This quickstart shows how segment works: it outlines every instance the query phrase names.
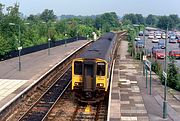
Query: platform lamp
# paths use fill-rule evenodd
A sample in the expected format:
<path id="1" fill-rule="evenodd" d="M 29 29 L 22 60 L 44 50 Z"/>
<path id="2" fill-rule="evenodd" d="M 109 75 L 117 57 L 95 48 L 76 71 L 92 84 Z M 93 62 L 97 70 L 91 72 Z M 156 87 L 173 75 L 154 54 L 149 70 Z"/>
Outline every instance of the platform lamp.
<path id="1" fill-rule="evenodd" d="M 49 26 L 47 25 L 48 38 L 48 55 L 50 55 L 51 42 L 51 38 L 49 32 L 48 33 L 49 29 L 49 27 L 52 25 Z M 47 22 L 42 21 L 44 22 L 41 23 L 46 24 L 47 24 L 48 20 Z M 55 21 L 56 22 L 51 22 L 54 24 L 57 22 Z"/>
<path id="2" fill-rule="evenodd" d="M 19 30 L 18 38 L 18 42 L 19 46 L 18 47 L 19 54 L 18 55 L 19 59 L 18 64 L 19 62 L 18 66 L 19 64 L 19 71 L 21 71 L 21 51 L 22 49 L 20 37 L 21 37 L 20 24 L 10 23 L 8 24 L 11 26 L 18 26 L 18 32 Z M 27 25 L 30 23 L 23 23 Z"/>

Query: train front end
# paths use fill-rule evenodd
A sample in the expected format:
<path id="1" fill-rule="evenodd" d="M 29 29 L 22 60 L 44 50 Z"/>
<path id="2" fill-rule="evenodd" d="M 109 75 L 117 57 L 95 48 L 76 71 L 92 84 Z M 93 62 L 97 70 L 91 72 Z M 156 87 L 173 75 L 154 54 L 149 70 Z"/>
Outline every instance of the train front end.
<path id="1" fill-rule="evenodd" d="M 90 59 L 76 58 L 78 59 L 74 59 L 72 65 L 72 88 L 74 95 L 74 97 L 76 97 L 78 101 L 83 102 L 93 103 L 98 102 L 101 100 L 103 100 L 107 91 L 108 85 L 107 71 L 108 65 L 106 61 L 101 59 Z"/>

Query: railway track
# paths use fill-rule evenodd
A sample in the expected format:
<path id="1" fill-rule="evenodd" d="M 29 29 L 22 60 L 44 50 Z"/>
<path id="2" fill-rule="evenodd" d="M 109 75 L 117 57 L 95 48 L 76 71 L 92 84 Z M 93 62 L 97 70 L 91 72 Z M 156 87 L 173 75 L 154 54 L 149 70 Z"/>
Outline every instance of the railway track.
<path id="1" fill-rule="evenodd" d="M 48 88 L 48 90 L 38 99 L 34 105 L 32 105 L 29 109 L 18 121 L 38 121 L 45 120 L 45 119 L 50 111 L 56 103 L 60 98 L 65 91 L 67 89 L 71 82 L 71 72 L 69 68 L 63 75 L 63 76 L 56 80 L 52 86 Z"/>
<path id="2" fill-rule="evenodd" d="M 82 104 L 78 104 L 75 110 L 71 119 L 73 121 L 86 121 L 86 120 L 90 121 L 88 120 L 93 121 L 106 121 L 107 119 L 107 101 L 102 101 L 96 104 L 90 105 Z M 91 110 L 87 112 L 86 110 Z M 88 108 L 90 109 L 87 109 Z"/>

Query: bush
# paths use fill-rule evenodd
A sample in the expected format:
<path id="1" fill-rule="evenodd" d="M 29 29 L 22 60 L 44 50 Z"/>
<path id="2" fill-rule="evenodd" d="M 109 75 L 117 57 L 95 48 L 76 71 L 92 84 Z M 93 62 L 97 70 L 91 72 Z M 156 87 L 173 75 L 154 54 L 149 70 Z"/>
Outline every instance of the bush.
<path id="1" fill-rule="evenodd" d="M 162 84 L 164 84 L 164 80 L 162 67 L 161 64 L 160 64 L 156 61 L 154 62 L 152 62 L 152 71 L 153 71 L 159 76 L 159 80 L 160 79 Z"/>
<path id="2" fill-rule="evenodd" d="M 178 70 L 174 63 L 175 62 L 174 59 L 170 58 L 170 63 L 168 64 L 167 77 L 168 86 L 169 86 L 178 90 L 180 89 L 179 87 L 180 83 L 179 85 L 180 82 L 178 80 Z"/>

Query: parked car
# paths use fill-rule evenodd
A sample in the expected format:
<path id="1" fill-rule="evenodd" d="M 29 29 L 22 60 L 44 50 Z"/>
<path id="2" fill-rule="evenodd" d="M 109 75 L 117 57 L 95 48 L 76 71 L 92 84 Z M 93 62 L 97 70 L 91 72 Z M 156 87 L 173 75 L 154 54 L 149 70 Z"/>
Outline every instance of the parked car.
<path id="1" fill-rule="evenodd" d="M 143 31 L 140 31 L 139 34 L 139 36 L 143 36 Z"/>
<path id="2" fill-rule="evenodd" d="M 152 55 L 157 59 L 161 59 L 165 58 L 165 51 L 162 49 L 156 49 L 154 54 Z"/>
<path id="3" fill-rule="evenodd" d="M 141 37 L 136 37 L 135 40 L 136 41 L 142 40 L 139 38 Z"/>
<path id="4" fill-rule="evenodd" d="M 152 49 L 152 54 L 154 54 L 157 49 L 162 49 L 158 46 L 153 46 Z"/>
<path id="5" fill-rule="evenodd" d="M 145 31 L 145 36 L 149 36 L 149 32 L 147 31 Z"/>
<path id="6" fill-rule="evenodd" d="M 163 40 L 159 40 L 158 45 L 161 49 L 164 49 L 165 47 L 165 41 Z"/>
<path id="7" fill-rule="evenodd" d="M 147 49 L 147 55 L 146 53 L 147 57 L 151 57 L 151 55 L 152 51 L 149 49 Z"/>
<path id="8" fill-rule="evenodd" d="M 176 35 L 170 35 L 170 39 L 173 39 L 171 40 L 176 39 Z"/>
<path id="9" fill-rule="evenodd" d="M 161 39 L 161 34 L 156 34 L 156 38 L 159 39 Z"/>
<path id="10" fill-rule="evenodd" d="M 159 41 L 159 39 L 155 38 L 153 40 L 152 38 L 152 43 L 158 43 Z"/>
<path id="11" fill-rule="evenodd" d="M 178 38 L 177 41 L 177 43 L 180 43 L 180 38 Z"/>
<path id="12" fill-rule="evenodd" d="M 136 48 L 144 48 L 144 41 L 142 40 L 140 40 L 136 42 Z"/>
<path id="13" fill-rule="evenodd" d="M 152 34 L 151 34 L 147 37 L 150 39 L 154 39 L 154 35 Z"/>
<path id="14" fill-rule="evenodd" d="M 162 33 L 161 36 L 162 39 L 166 39 L 166 34 L 164 33 Z"/>
<path id="15" fill-rule="evenodd" d="M 169 56 L 172 56 L 176 58 L 180 58 L 180 50 L 172 50 L 169 52 Z"/>
<path id="16" fill-rule="evenodd" d="M 176 43 L 178 41 L 175 39 L 169 39 L 169 43 Z"/>

